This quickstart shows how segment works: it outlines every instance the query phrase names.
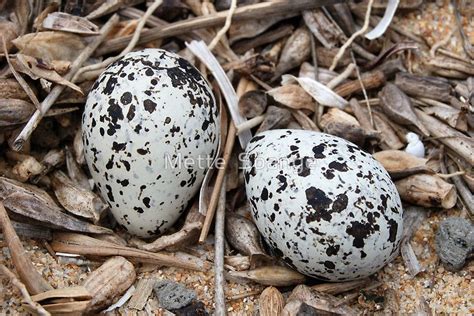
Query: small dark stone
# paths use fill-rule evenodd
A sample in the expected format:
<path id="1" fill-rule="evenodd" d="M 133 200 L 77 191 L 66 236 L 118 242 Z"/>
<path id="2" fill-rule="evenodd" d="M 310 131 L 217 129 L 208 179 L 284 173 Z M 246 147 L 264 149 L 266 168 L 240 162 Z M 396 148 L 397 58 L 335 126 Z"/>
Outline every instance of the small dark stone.
<path id="1" fill-rule="evenodd" d="M 191 304 L 185 307 L 175 310 L 173 310 L 173 313 L 178 316 L 205 316 L 209 315 L 204 306 L 203 302 L 199 301 L 193 301 Z"/>
<path id="2" fill-rule="evenodd" d="M 436 235 L 436 251 L 440 259 L 447 270 L 454 271 L 459 271 L 464 266 L 466 259 L 474 250 L 474 225 L 467 219 L 455 217 L 449 217 L 441 223 L 441 224 Z"/>
<path id="3" fill-rule="evenodd" d="M 311 306 L 303 302 L 300 307 L 296 314 L 296 316 L 316 316 L 321 315 L 318 311 L 318 310 Z"/>
<path id="4" fill-rule="evenodd" d="M 180 309 L 189 305 L 194 300 L 198 297 L 195 292 L 178 283 L 166 280 L 163 280 L 156 283 L 154 287 L 154 291 L 157 298 L 161 307 L 168 310 L 173 310 Z"/>

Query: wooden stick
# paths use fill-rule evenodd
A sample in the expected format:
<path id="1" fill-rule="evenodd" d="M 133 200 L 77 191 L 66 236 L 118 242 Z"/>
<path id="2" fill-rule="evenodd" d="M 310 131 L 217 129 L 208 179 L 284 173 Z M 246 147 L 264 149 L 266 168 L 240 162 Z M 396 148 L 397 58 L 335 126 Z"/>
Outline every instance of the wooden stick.
<path id="1" fill-rule="evenodd" d="M 224 180 L 225 173 L 231 156 L 235 141 L 236 133 L 236 128 L 232 120 L 231 120 L 229 124 L 228 132 L 225 146 L 223 156 L 223 162 L 222 166 L 218 171 L 212 194 L 210 200 L 208 209 L 206 213 L 206 217 L 203 226 L 199 240 L 200 243 L 204 242 L 207 237 L 214 215 Z"/>
<path id="2" fill-rule="evenodd" d="M 315 8 L 327 5 L 341 2 L 343 0 L 301 0 L 297 1 L 287 0 L 270 1 L 244 6 L 237 8 L 232 18 L 235 21 L 248 19 L 263 18 L 272 15 L 281 15 Z M 166 27 L 158 27 L 143 31 L 141 33 L 140 39 L 137 44 L 141 44 L 168 37 L 184 34 L 190 31 L 198 29 L 218 26 L 224 23 L 228 15 L 229 10 L 218 12 L 219 13 L 189 19 L 173 23 Z M 106 54 L 122 49 L 127 46 L 131 38 L 131 35 L 108 41 L 97 50 L 96 55 L 100 56 Z"/>
<path id="3" fill-rule="evenodd" d="M 472 218 L 474 215 L 474 197 L 470 190 L 459 175 L 456 175 L 451 178 L 452 181 L 456 187 L 457 191 L 461 197 L 464 202 L 464 204 L 470 215 Z M 454 166 L 452 162 L 448 163 L 447 167 L 449 172 L 453 174 L 457 172 L 457 170 Z"/>
<path id="4" fill-rule="evenodd" d="M 326 86 L 331 89 L 333 89 L 339 85 L 351 75 L 355 69 L 355 65 L 353 62 L 346 67 L 346 69 L 337 76 L 327 83 Z"/>
<path id="5" fill-rule="evenodd" d="M 22 148 L 24 144 L 29 138 L 38 125 L 45 114 L 51 107 L 65 88 L 65 86 L 57 84 L 54 87 L 45 99 L 41 102 L 40 109 L 37 109 L 21 132 L 15 140 L 13 144 L 13 148 L 18 151 Z M 100 34 L 87 46 L 84 49 L 71 65 L 71 69 L 69 71 L 64 77 L 64 79 L 70 81 L 82 65 L 92 54 L 95 50 L 104 40 L 115 24 L 118 23 L 119 19 L 118 15 L 113 15 L 102 28 Z"/>
<path id="6" fill-rule="evenodd" d="M 29 259 L 23 246 L 11 223 L 3 204 L 3 202 L 0 202 L 0 225 L 6 242 L 10 251 L 13 263 L 21 280 L 25 285 L 28 290 L 28 292 L 34 295 L 53 289 L 51 285 L 43 279 Z"/>
<path id="7" fill-rule="evenodd" d="M 36 302 L 33 301 L 25 286 L 7 267 L 2 264 L 0 264 L 0 272 L 7 276 L 10 280 L 11 283 L 19 289 L 23 297 L 25 303 L 29 305 L 31 309 L 39 315 L 42 316 L 49 316 L 50 314 L 49 312 L 44 309 L 41 305 Z"/>
<path id="8" fill-rule="evenodd" d="M 218 208 L 216 212 L 215 231 L 215 316 L 226 316 L 225 290 L 224 263 L 224 235 L 225 213 L 226 194 L 225 183 L 226 181 L 224 176 L 224 179 L 220 194 Z"/>

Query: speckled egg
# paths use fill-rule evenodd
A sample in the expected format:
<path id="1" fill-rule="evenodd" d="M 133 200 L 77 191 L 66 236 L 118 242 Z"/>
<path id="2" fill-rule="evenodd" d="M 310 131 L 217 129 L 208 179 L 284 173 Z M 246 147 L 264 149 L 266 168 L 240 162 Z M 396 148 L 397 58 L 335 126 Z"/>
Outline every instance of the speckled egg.
<path id="1" fill-rule="evenodd" d="M 130 53 L 112 64 L 100 75 L 88 95 L 83 117 L 83 138 L 86 161 L 99 191 L 108 204 L 116 220 L 132 234 L 143 237 L 149 237 L 161 234 L 177 220 L 199 188 L 210 161 L 217 151 L 219 135 L 219 112 L 212 91 L 207 82 L 195 67 L 178 55 L 159 49 L 146 49 Z"/>
<path id="2" fill-rule="evenodd" d="M 257 135 L 251 140 L 246 149 L 244 164 L 244 171 L 247 196 L 251 205 L 253 217 L 259 230 L 270 247 L 289 265 L 302 273 L 315 278 L 330 281 L 339 281 L 359 279 L 375 273 L 396 255 L 402 232 L 402 208 L 399 195 L 387 172 L 383 168 L 372 156 L 346 140 L 327 134 L 301 130 L 272 130 Z"/>

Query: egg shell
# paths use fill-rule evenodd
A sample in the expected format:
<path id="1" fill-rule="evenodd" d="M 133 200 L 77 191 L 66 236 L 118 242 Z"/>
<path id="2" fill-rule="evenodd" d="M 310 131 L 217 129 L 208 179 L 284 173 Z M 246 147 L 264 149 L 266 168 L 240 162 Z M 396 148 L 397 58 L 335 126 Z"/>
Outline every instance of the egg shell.
<path id="1" fill-rule="evenodd" d="M 96 81 L 88 95 L 83 117 L 83 138 L 86 160 L 93 178 L 102 196 L 108 204 L 116 220 L 132 234 L 142 237 L 149 237 L 161 234 L 175 222 L 198 190 L 211 160 L 217 152 L 220 127 L 218 107 L 208 83 L 195 67 L 178 55 L 159 49 L 146 49 L 129 53 L 109 66 Z"/>
<path id="2" fill-rule="evenodd" d="M 396 255 L 402 233 L 402 220 L 403 212 L 399 195 L 387 172 L 372 156 L 346 140 L 327 134 L 301 130 L 271 130 L 259 134 L 252 139 L 247 147 L 244 162 L 244 171 L 247 197 L 251 205 L 252 215 L 259 230 L 270 247 L 289 265 L 305 275 L 328 281 L 341 281 L 358 279 L 371 275 L 380 269 Z"/>

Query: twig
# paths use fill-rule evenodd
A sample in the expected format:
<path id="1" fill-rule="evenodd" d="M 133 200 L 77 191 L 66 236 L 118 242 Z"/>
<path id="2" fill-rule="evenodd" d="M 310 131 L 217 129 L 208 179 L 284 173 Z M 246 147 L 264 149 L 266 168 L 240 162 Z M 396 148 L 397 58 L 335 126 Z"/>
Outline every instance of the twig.
<path id="1" fill-rule="evenodd" d="M 225 316 L 226 314 L 225 292 L 224 261 L 224 234 L 225 212 L 226 195 L 225 182 L 225 176 L 224 179 L 220 194 L 218 206 L 216 213 L 215 230 L 215 300 L 215 316 Z"/>
<path id="2" fill-rule="evenodd" d="M 103 61 L 99 63 L 83 67 L 79 69 L 71 81 L 73 82 L 83 73 L 89 71 L 97 70 L 106 67 L 112 63 L 116 61 L 125 55 L 133 49 L 137 43 L 140 37 L 141 32 L 146 23 L 148 19 L 158 7 L 162 4 L 162 0 L 155 0 L 153 4 L 149 7 L 145 13 L 139 21 L 132 37 L 129 43 L 125 49 L 118 55 L 113 57 L 110 57 Z"/>
<path id="3" fill-rule="evenodd" d="M 436 173 L 436 175 L 444 179 L 447 179 L 462 175 L 466 174 L 465 173 L 465 171 L 458 171 L 447 174 L 443 173 Z"/>
<path id="4" fill-rule="evenodd" d="M 451 179 L 454 184 L 466 207 L 469 212 L 471 217 L 474 216 L 474 198 L 470 190 L 459 175 L 454 175 Z M 452 174 L 454 174 L 458 173 L 456 169 L 453 165 L 452 163 L 448 163 L 447 167 L 449 172 Z"/>
<path id="5" fill-rule="evenodd" d="M 234 295 L 227 298 L 227 301 L 239 300 L 240 299 L 246 298 L 251 296 L 255 296 L 261 294 L 261 293 L 263 290 L 264 289 L 261 289 L 257 290 L 249 291 Z"/>
<path id="6" fill-rule="evenodd" d="M 237 0 L 232 0 L 231 5 L 226 18 L 224 26 L 222 27 L 216 35 L 208 46 L 210 50 L 213 50 L 217 44 L 229 29 L 231 25 L 232 21 L 232 17 L 237 7 Z"/>
<path id="7" fill-rule="evenodd" d="M 360 72 L 359 68 L 356 61 L 353 53 L 351 51 L 351 57 L 355 66 L 357 76 L 358 80 L 360 83 L 363 93 L 366 103 L 369 115 L 370 123 L 371 128 L 374 128 L 374 123 L 371 106 L 362 78 Z"/>
<path id="8" fill-rule="evenodd" d="M 1 272 L 9 278 L 11 283 L 20 290 L 21 293 L 23 297 L 25 303 L 26 303 L 31 307 L 32 311 L 36 312 L 38 315 L 45 316 L 49 316 L 50 314 L 49 312 L 44 309 L 41 305 L 36 302 L 33 301 L 25 286 L 5 265 L 1 264 L 0 265 L 0 272 Z"/>
<path id="9" fill-rule="evenodd" d="M 294 12 L 311 9 L 335 3 L 341 2 L 341 0 L 301 0 L 297 1 L 289 0 L 281 0 L 279 1 L 268 1 L 251 5 L 243 6 L 237 8 L 233 16 L 233 21 L 249 19 L 262 18 L 273 15 L 282 15 Z M 185 20 L 173 23 L 166 27 L 158 27 L 143 31 L 137 44 L 142 44 L 159 39 L 184 34 L 193 30 L 210 27 L 214 27 L 225 23 L 228 14 L 228 10 L 217 13 Z M 96 54 L 100 56 L 108 53 L 122 49 L 130 42 L 132 36 L 125 36 L 120 38 L 111 40 L 98 49 Z"/>
<path id="10" fill-rule="evenodd" d="M 28 292 L 34 295 L 53 289 L 51 285 L 45 281 L 41 275 L 37 271 L 29 259 L 23 246 L 13 227 L 2 202 L 0 202 L 0 225 L 6 242 L 10 251 L 13 263 L 21 280 L 26 286 Z"/>
<path id="11" fill-rule="evenodd" d="M 236 129 L 237 130 L 236 135 L 238 135 L 242 132 L 248 130 L 249 130 L 257 126 L 262 123 L 265 117 L 265 115 L 259 115 L 237 126 Z"/>
<path id="12" fill-rule="evenodd" d="M 433 45 L 430 50 L 430 56 L 434 58 L 438 49 L 439 48 L 447 44 L 451 38 L 457 30 L 455 29 L 453 29 L 445 38 L 433 44 Z"/>
<path id="13" fill-rule="evenodd" d="M 5 37 L 2 37 L 3 47 L 4 54 L 10 70 L 18 82 L 30 99 L 37 109 L 39 109 L 40 105 L 40 103 L 36 96 L 28 84 L 25 80 L 15 69 L 11 63 L 9 55 L 7 51 L 5 40 Z"/>
<path id="14" fill-rule="evenodd" d="M 351 75 L 355 68 L 356 67 L 354 63 L 352 63 L 348 65 L 345 70 L 326 84 L 327 87 L 331 89 L 333 89 L 336 87 Z"/>
<path id="15" fill-rule="evenodd" d="M 367 30 L 369 26 L 371 11 L 374 0 L 369 0 L 369 1 L 365 17 L 364 23 L 361 29 L 352 34 L 352 35 L 342 46 L 334 58 L 331 66 L 329 69 L 332 71 L 336 68 L 337 64 L 344 54 L 346 50 L 352 43 L 357 37 L 365 33 Z"/>
<path id="16" fill-rule="evenodd" d="M 42 102 L 39 109 L 37 109 L 21 132 L 15 140 L 12 147 L 16 150 L 20 150 L 25 142 L 27 141 L 45 114 L 50 108 L 65 88 L 63 85 L 55 85 L 54 87 L 48 95 Z M 64 79 L 70 81 L 81 66 L 92 54 L 97 47 L 102 43 L 107 35 L 112 29 L 115 24 L 119 21 L 118 15 L 113 15 L 102 28 L 100 34 L 87 46 L 84 49 L 71 65 L 71 69 L 69 71 L 64 77 Z"/>
<path id="17" fill-rule="evenodd" d="M 208 209 L 206 213 L 206 217 L 201 232 L 199 239 L 199 242 L 204 242 L 207 237 L 214 215 L 224 180 L 225 173 L 230 159 L 233 147 L 234 147 L 236 130 L 234 123 L 231 120 L 229 123 L 228 133 L 223 155 L 223 162 L 222 166 L 218 171 L 216 179 L 213 190 L 211 196 Z"/>

